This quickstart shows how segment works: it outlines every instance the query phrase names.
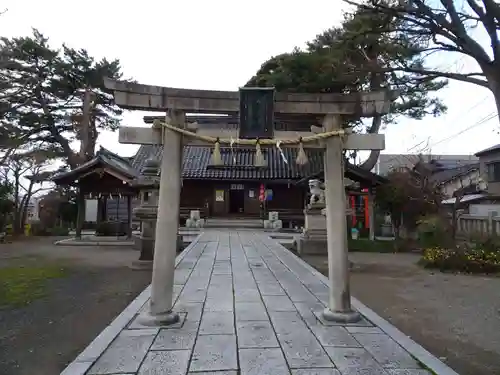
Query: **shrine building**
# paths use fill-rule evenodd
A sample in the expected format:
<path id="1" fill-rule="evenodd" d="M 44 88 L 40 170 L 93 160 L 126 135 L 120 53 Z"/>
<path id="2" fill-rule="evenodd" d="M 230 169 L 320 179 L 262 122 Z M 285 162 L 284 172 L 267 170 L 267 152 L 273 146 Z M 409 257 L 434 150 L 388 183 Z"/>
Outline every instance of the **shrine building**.
<path id="1" fill-rule="evenodd" d="M 203 218 L 225 218 L 258 219 L 263 217 L 263 211 L 276 211 L 286 227 L 301 226 L 304 220 L 304 209 L 309 192 L 307 181 L 311 178 L 322 178 L 323 168 L 323 149 L 307 149 L 308 163 L 301 166 L 296 164 L 298 149 L 282 147 L 281 151 L 275 147 L 262 149 L 265 162 L 264 166 L 255 166 L 255 147 L 221 147 L 222 165 L 213 165 L 211 158 L 212 150 L 210 146 L 200 145 L 185 145 L 183 150 L 182 167 L 182 184 L 180 204 L 181 226 L 191 210 L 200 210 Z M 132 209 L 139 204 L 138 196 L 139 192 L 133 185 L 148 160 L 162 160 L 162 145 L 141 145 L 133 157 L 122 157 L 108 150 L 101 148 L 92 160 L 71 171 L 58 174 L 53 180 L 56 184 L 79 186 L 86 200 L 86 222 L 119 221 L 132 224 L 135 220 Z M 354 211 L 352 216 L 353 224 L 360 223 L 367 228 L 369 218 L 367 198 L 369 191 L 384 182 L 384 178 L 355 166 L 348 165 L 345 170 L 346 186 L 350 204 Z M 229 116 L 212 116 L 194 115 L 188 117 L 188 121 L 197 123 L 199 127 L 216 128 L 233 128 L 237 126 L 237 119 Z M 152 123 L 155 117 L 144 117 L 145 123 Z M 265 200 L 261 202 L 263 191 Z"/>

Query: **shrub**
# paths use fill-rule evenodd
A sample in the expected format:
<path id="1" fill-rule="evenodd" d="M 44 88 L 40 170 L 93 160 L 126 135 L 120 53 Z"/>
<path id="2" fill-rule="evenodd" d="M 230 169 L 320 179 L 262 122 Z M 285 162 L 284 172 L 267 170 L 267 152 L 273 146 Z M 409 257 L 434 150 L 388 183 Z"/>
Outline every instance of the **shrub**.
<path id="1" fill-rule="evenodd" d="M 446 247 L 451 244 L 451 240 L 449 226 L 442 218 L 436 215 L 425 217 L 418 221 L 417 230 L 419 243 L 423 248 Z"/>
<path id="2" fill-rule="evenodd" d="M 444 271 L 453 271 L 471 273 L 495 273 L 500 272 L 500 252 L 487 250 L 476 245 L 471 247 L 466 246 L 458 247 L 451 249 L 447 249 L 440 247 L 433 247 L 425 249 L 420 264 L 427 268 L 435 268 Z"/>

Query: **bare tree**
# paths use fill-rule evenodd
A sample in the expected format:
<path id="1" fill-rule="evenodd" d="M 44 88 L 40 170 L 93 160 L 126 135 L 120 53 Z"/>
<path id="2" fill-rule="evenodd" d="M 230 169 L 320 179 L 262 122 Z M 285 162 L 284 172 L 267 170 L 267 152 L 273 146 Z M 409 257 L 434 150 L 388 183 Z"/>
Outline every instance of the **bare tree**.
<path id="1" fill-rule="evenodd" d="M 40 192 L 49 189 L 45 184 L 53 172 L 47 170 L 47 163 L 45 158 L 40 159 L 36 157 L 28 157 L 16 155 L 12 155 L 0 171 L 4 178 L 12 182 L 13 188 L 14 201 L 13 224 L 13 229 L 16 234 L 22 233 L 27 217 L 29 204 L 33 197 Z"/>
<path id="2" fill-rule="evenodd" d="M 348 4 L 356 6 L 357 10 L 371 12 L 375 15 L 385 15 L 387 19 L 387 27 L 375 30 L 368 27 L 364 32 L 382 34 L 392 36 L 396 44 L 400 34 L 424 44 L 420 52 L 424 55 L 430 56 L 436 52 L 458 53 L 471 58 L 478 64 L 478 70 L 471 72 L 461 72 L 422 66 L 407 66 L 402 58 L 398 67 L 391 67 L 392 72 L 404 72 L 418 74 L 423 81 L 440 77 L 474 84 L 488 89 L 493 93 L 498 111 L 500 114 L 500 43 L 499 39 L 500 23 L 500 2 L 493 0 L 439 0 L 435 1 L 427 0 L 401 0 L 397 1 L 383 0 L 343 0 Z M 485 34 L 487 41 L 483 44 L 477 39 L 481 34 Z"/>

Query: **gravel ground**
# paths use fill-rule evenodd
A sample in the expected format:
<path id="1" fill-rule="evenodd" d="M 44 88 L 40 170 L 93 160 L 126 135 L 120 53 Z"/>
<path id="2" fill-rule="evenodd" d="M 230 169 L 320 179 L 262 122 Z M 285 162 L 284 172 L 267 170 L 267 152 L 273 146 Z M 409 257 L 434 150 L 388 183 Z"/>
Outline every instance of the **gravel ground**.
<path id="1" fill-rule="evenodd" d="M 442 360 L 461 375 L 500 375 L 500 278 L 494 277 L 446 274 L 422 269 L 415 264 L 419 257 L 411 254 L 393 254 L 351 253 L 350 258 L 356 265 L 351 275 L 351 290 L 353 295 Z M 326 257 L 315 256 L 304 259 L 327 276 Z"/>
<path id="2" fill-rule="evenodd" d="M 34 259 L 38 265 L 62 264 L 67 271 L 67 276 L 49 281 L 46 288 L 47 296 L 33 302 L 25 307 L 0 310 L 0 374 L 17 375 L 57 375 L 148 285 L 151 279 L 150 271 L 134 271 L 128 268 L 132 260 L 138 259 L 138 252 L 128 248 L 94 247 L 62 247 L 52 245 L 53 239 L 46 238 L 11 244 L 0 245 L 0 267 L 27 263 L 32 264 Z"/>

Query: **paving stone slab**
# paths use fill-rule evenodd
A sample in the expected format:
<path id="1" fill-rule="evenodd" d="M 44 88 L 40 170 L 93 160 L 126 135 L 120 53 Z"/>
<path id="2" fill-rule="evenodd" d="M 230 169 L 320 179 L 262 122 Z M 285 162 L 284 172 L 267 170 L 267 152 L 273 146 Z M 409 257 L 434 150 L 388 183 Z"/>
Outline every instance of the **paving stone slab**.
<path id="1" fill-rule="evenodd" d="M 342 375 L 338 370 L 334 369 L 292 369 L 291 375 Z"/>
<path id="2" fill-rule="evenodd" d="M 365 327 L 357 326 L 359 327 L 353 326 L 347 326 L 345 327 L 347 331 L 353 334 L 361 333 L 366 334 L 384 334 L 384 332 L 378 327 Z"/>
<path id="3" fill-rule="evenodd" d="M 255 289 L 238 289 L 235 287 L 234 297 L 234 301 L 237 302 L 259 302 L 261 301 L 261 297 L 256 286 Z"/>
<path id="4" fill-rule="evenodd" d="M 384 334 L 353 334 L 356 339 L 367 351 L 371 353 L 376 360 L 385 368 L 404 369 L 420 369 L 421 367 L 417 361 L 412 356 L 391 338 Z"/>
<path id="5" fill-rule="evenodd" d="M 174 350 L 170 351 L 153 351 L 149 352 L 139 370 L 138 375 L 185 375 L 188 368 L 189 359 L 191 354 L 191 350 Z"/>
<path id="6" fill-rule="evenodd" d="M 123 331 L 91 368 L 87 374 L 102 374 L 125 373 L 129 372 L 133 373 L 137 371 L 156 335 L 148 331 L 143 332 L 139 331 L 132 334 L 128 331 Z"/>
<path id="7" fill-rule="evenodd" d="M 156 337 L 150 350 L 192 350 L 195 342 L 199 325 L 199 322 L 195 321 L 186 321 L 182 329 L 161 329 L 159 333 Z"/>
<path id="8" fill-rule="evenodd" d="M 264 350 L 260 349 L 239 349 L 240 371 L 240 375 L 261 375 L 265 374 L 274 375 L 289 375 L 290 373 L 281 349 L 278 348 L 274 349 L 268 349 Z"/>
<path id="9" fill-rule="evenodd" d="M 296 311 L 296 309 L 292 302 L 288 296 L 273 296 L 263 295 L 262 297 L 268 311 Z"/>
<path id="10" fill-rule="evenodd" d="M 205 302 L 204 310 L 206 311 L 217 312 L 233 312 L 234 310 L 234 305 L 233 296 L 229 296 L 231 297 L 217 298 L 207 298 Z"/>
<path id="11" fill-rule="evenodd" d="M 220 312 L 204 311 L 202 317 L 200 326 L 199 335 L 214 335 L 218 334 L 222 335 L 226 334 L 227 335 L 235 334 L 234 321 L 234 316 L 232 312 Z"/>
<path id="12" fill-rule="evenodd" d="M 279 345 L 274 331 L 269 321 L 237 321 L 237 328 L 238 348 L 266 348 L 279 347 Z"/>
<path id="13" fill-rule="evenodd" d="M 236 321 L 256 321 L 261 320 L 268 321 L 269 319 L 265 308 L 263 302 L 235 302 Z"/>
<path id="14" fill-rule="evenodd" d="M 390 375 L 432 375 L 432 373 L 427 370 L 421 369 L 386 369 L 386 372 Z"/>
<path id="15" fill-rule="evenodd" d="M 238 375 L 237 372 L 238 371 L 213 371 L 209 372 L 189 372 L 188 375 Z"/>
<path id="16" fill-rule="evenodd" d="M 297 331 L 285 333 L 278 333 L 277 336 L 285 355 L 287 361 L 291 368 L 323 368 L 334 367 L 332 362 L 319 343 L 313 335 L 307 330 L 297 330 Z"/>
<path id="17" fill-rule="evenodd" d="M 237 350 L 236 335 L 205 335 L 198 337 L 194 350 L 189 369 L 190 372 L 205 371 L 238 370 L 237 355 Z"/>
<path id="18" fill-rule="evenodd" d="M 319 341 L 323 346 L 353 347 L 361 347 L 361 345 L 355 340 L 354 336 L 347 331 L 344 327 L 338 326 L 325 326 L 316 324 L 310 327 L 313 333 Z"/>
<path id="19" fill-rule="evenodd" d="M 369 352 L 362 348 L 350 348 L 326 347 L 325 349 L 337 368 L 341 371 L 342 375 L 346 374 L 350 375 L 359 374 L 382 375 L 387 375 L 387 373 L 380 364 L 376 362 Z"/>

